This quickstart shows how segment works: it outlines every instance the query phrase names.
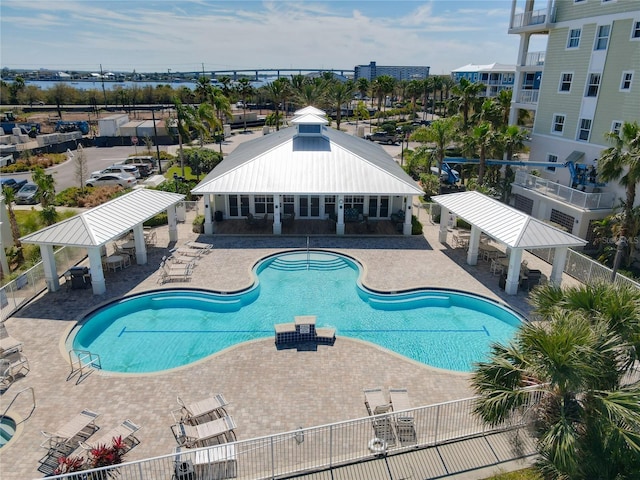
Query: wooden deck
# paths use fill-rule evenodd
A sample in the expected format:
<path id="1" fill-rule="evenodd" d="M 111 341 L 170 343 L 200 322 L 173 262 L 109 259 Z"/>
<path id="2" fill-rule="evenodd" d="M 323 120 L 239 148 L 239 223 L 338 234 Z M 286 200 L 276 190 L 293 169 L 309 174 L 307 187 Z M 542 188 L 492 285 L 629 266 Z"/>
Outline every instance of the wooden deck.
<path id="1" fill-rule="evenodd" d="M 215 222 L 215 233 L 225 235 L 273 235 L 273 222 L 269 221 L 265 226 L 250 225 L 245 219 L 230 219 L 219 222 Z M 289 225 L 282 225 L 282 235 L 335 235 L 335 223 L 328 220 L 319 220 L 297 219 Z M 402 231 L 397 229 L 395 223 L 388 220 L 379 220 L 366 223 L 345 223 L 345 235 L 372 236 L 395 236 L 402 235 Z"/>

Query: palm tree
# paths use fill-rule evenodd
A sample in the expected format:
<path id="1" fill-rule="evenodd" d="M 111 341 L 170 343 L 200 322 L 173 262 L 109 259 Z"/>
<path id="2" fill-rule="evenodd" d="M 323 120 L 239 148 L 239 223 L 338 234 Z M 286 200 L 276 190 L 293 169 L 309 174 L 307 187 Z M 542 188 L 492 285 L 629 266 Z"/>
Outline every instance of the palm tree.
<path id="1" fill-rule="evenodd" d="M 455 85 L 455 83 L 450 76 L 442 76 L 442 88 L 440 91 L 440 97 L 441 115 L 444 111 L 446 114 L 445 101 L 448 101 L 450 97 L 450 92 Z M 443 92 L 444 94 L 444 100 L 443 97 Z"/>
<path id="2" fill-rule="evenodd" d="M 631 222 L 633 218 L 632 211 L 635 203 L 636 191 L 637 186 L 640 182 L 640 127 L 637 121 L 623 123 L 619 133 L 612 132 L 606 133 L 606 138 L 615 145 L 603 151 L 598 162 L 598 171 L 600 179 L 604 182 L 618 180 L 626 191 L 626 196 L 623 213 L 624 217 L 620 236 L 627 238 L 632 228 Z"/>
<path id="3" fill-rule="evenodd" d="M 327 90 L 327 97 L 332 102 L 333 106 L 336 110 L 336 127 L 339 131 L 340 129 L 342 106 L 349 103 L 352 99 L 355 91 L 355 87 L 352 81 L 343 82 L 339 81 L 332 81 Z"/>
<path id="4" fill-rule="evenodd" d="M 199 77 L 195 87 L 195 92 L 198 96 L 201 103 L 207 101 L 211 98 L 212 94 L 212 86 L 209 78 L 203 75 Z"/>
<path id="5" fill-rule="evenodd" d="M 280 119 L 279 111 L 280 109 L 280 105 L 281 103 L 284 110 L 285 101 L 290 91 L 289 86 L 289 82 L 284 78 L 279 78 L 266 86 L 266 91 L 269 97 L 274 103 L 276 106 L 275 116 L 276 120 L 276 130 L 279 131 Z"/>
<path id="6" fill-rule="evenodd" d="M 452 89 L 453 94 L 457 97 L 457 102 L 459 110 L 463 115 L 463 129 L 467 132 L 469 125 L 469 115 L 479 94 L 485 86 L 480 83 L 473 83 L 465 78 L 461 78 L 459 84 L 454 86 Z"/>
<path id="7" fill-rule="evenodd" d="M 9 89 L 10 95 L 9 102 L 13 104 L 18 104 L 18 96 L 25 88 L 26 84 L 24 78 L 21 76 L 16 76 L 13 82 L 9 85 Z"/>
<path id="8" fill-rule="evenodd" d="M 494 96 L 494 100 L 498 108 L 501 113 L 501 126 L 506 127 L 509 123 L 509 118 L 511 106 L 512 96 L 512 90 L 501 90 L 495 98 Z"/>
<path id="9" fill-rule="evenodd" d="M 185 105 L 176 97 L 174 97 L 173 101 L 176 112 L 177 129 L 179 144 L 179 151 L 181 171 L 181 177 L 185 176 L 184 154 L 183 147 L 183 138 L 191 139 L 191 135 L 190 130 L 195 126 L 196 113 L 192 105 Z"/>
<path id="10" fill-rule="evenodd" d="M 5 203 L 7 211 L 14 245 L 17 251 L 16 259 L 19 265 L 20 264 L 24 263 L 24 259 L 21 242 L 20 241 L 20 232 L 19 227 L 13 207 L 13 203 L 15 199 L 15 191 L 9 187 L 3 187 L 2 192 L 5 198 Z"/>
<path id="11" fill-rule="evenodd" d="M 424 97 L 423 98 L 423 120 L 425 120 L 429 102 L 430 94 L 433 90 L 433 80 L 432 76 L 422 80 L 422 88 Z"/>
<path id="12" fill-rule="evenodd" d="M 247 100 L 250 96 L 254 94 L 255 90 L 251 84 L 249 79 L 245 77 L 240 79 L 236 88 L 239 95 L 242 100 L 243 106 L 244 133 L 247 131 L 246 122 L 246 110 Z"/>
<path id="13" fill-rule="evenodd" d="M 424 143 L 429 142 L 435 143 L 435 153 L 438 163 L 438 178 L 441 178 L 442 168 L 446 154 L 446 148 L 454 138 L 456 133 L 455 128 L 456 119 L 453 117 L 448 118 L 444 118 L 433 121 L 428 127 L 418 129 L 410 136 L 411 140 Z"/>
<path id="14" fill-rule="evenodd" d="M 233 114 L 231 108 L 230 101 L 228 97 L 224 95 L 222 90 L 218 88 L 212 89 L 211 104 L 214 108 L 218 119 L 218 125 L 220 129 L 220 132 L 218 136 L 220 153 L 222 153 L 222 142 L 224 138 L 224 118 L 232 118 Z"/>
<path id="15" fill-rule="evenodd" d="M 416 111 L 417 109 L 416 104 L 418 98 L 422 92 L 422 82 L 418 80 L 413 80 L 409 82 L 407 89 L 407 93 L 411 99 L 411 103 L 412 119 L 416 118 Z"/>
<path id="16" fill-rule="evenodd" d="M 431 78 L 431 88 L 433 92 L 432 104 L 431 113 L 435 115 L 436 111 L 435 105 L 436 103 L 436 92 L 440 91 L 440 95 L 442 95 L 443 81 L 443 77 L 439 76 L 428 77 Z"/>
<path id="17" fill-rule="evenodd" d="M 479 149 L 479 157 L 478 178 L 477 182 L 481 187 L 484 183 L 484 176 L 486 168 L 486 157 L 487 151 L 492 141 L 492 133 L 491 125 L 487 122 L 481 122 L 478 126 L 474 127 L 472 136 L 475 140 L 476 144 Z"/>
<path id="18" fill-rule="evenodd" d="M 356 88 L 360 95 L 360 99 L 364 100 L 364 99 L 369 91 L 370 87 L 370 83 L 368 79 L 364 77 L 361 77 L 357 79 L 356 84 Z"/>
<path id="19" fill-rule="evenodd" d="M 233 91 L 232 84 L 232 79 L 227 76 L 223 76 L 218 79 L 219 81 L 222 85 L 222 90 L 223 94 L 227 97 L 230 98 Z"/>
<path id="20" fill-rule="evenodd" d="M 205 139 L 211 138 L 212 132 L 221 127 L 218 117 L 216 115 L 214 107 L 210 104 L 206 102 L 199 105 L 195 112 L 195 117 L 196 121 L 194 127 L 198 134 L 201 149 L 204 145 Z"/>
<path id="21" fill-rule="evenodd" d="M 33 171 L 32 178 L 34 183 L 37 185 L 40 192 L 40 196 L 42 209 L 40 215 L 46 226 L 47 225 L 51 225 L 55 223 L 57 218 L 57 213 L 53 204 L 53 202 L 55 195 L 55 181 L 53 175 L 49 174 L 41 167 L 36 167 Z"/>
<path id="22" fill-rule="evenodd" d="M 535 407 L 524 413 L 530 416 L 538 442 L 539 457 L 535 465 L 545 478 L 574 480 L 599 479 L 635 479 L 640 468 L 640 383 L 628 376 L 640 352 L 640 290 L 629 287 L 617 287 L 609 284 L 575 287 L 564 289 L 551 284 L 538 287 L 532 292 L 531 302 L 543 322 L 522 324 L 513 342 L 507 345 L 493 344 L 488 361 L 477 363 L 470 382 L 479 395 L 474 412 L 486 423 L 497 426 L 514 414 L 519 414 L 529 393 L 538 393 L 540 399 Z"/>

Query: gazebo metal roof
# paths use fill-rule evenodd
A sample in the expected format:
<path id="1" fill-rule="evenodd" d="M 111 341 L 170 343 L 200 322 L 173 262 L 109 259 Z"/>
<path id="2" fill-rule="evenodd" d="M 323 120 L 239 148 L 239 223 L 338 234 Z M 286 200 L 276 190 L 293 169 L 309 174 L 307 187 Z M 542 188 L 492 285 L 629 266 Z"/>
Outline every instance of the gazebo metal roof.
<path id="1" fill-rule="evenodd" d="M 536 249 L 562 247 L 574 247 L 583 246 L 588 242 L 578 237 L 545 223 L 492 198 L 475 191 L 470 191 L 436 196 L 432 197 L 434 201 L 472 225 L 476 226 L 485 233 L 510 248 Z"/>
<path id="2" fill-rule="evenodd" d="M 185 195 L 142 188 L 135 190 L 101 205 L 68 219 L 45 228 L 21 238 L 21 242 L 33 244 L 82 247 L 97 247 L 117 238 L 132 229 L 136 226 L 184 199 Z"/>
<path id="3" fill-rule="evenodd" d="M 191 192 L 198 194 L 315 194 L 423 195 L 417 184 L 386 152 L 381 146 L 333 129 L 322 127 L 322 135 L 313 136 L 299 135 L 296 127 L 289 127 L 240 145 L 197 185 Z M 308 118 L 316 122 L 321 120 L 312 113 L 307 113 Z"/>

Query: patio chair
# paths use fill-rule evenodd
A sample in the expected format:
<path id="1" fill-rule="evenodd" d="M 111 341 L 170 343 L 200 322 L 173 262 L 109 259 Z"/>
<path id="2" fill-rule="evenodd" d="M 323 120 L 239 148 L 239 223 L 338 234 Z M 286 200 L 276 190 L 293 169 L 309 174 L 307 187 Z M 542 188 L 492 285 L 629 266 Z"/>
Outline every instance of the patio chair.
<path id="1" fill-rule="evenodd" d="M 133 423 L 131 420 L 127 419 L 116 427 L 98 436 L 93 436 L 89 439 L 85 441 L 79 441 L 80 447 L 86 450 L 91 450 L 102 445 L 110 446 L 114 439 L 120 438 L 125 445 L 126 443 L 128 450 L 140 443 L 135 434 L 141 427 Z"/>
<path id="2" fill-rule="evenodd" d="M 204 253 L 208 253 L 213 247 L 213 245 L 208 243 L 199 242 L 191 241 L 187 241 L 185 245 L 190 248 L 202 250 Z"/>
<path id="3" fill-rule="evenodd" d="M 15 380 L 18 375 L 25 376 L 30 370 L 29 364 L 27 358 L 20 352 L 16 351 L 0 358 L 0 388 L 5 389 L 9 387 Z"/>
<path id="4" fill-rule="evenodd" d="M 160 269 L 159 282 L 164 283 L 168 281 L 178 280 L 181 281 L 189 281 L 192 271 L 191 266 L 187 264 L 174 264 L 172 265 L 167 262 L 165 257 L 159 267 Z"/>
<path id="5" fill-rule="evenodd" d="M 411 445 L 417 443 L 417 437 L 415 429 L 413 411 L 407 411 L 411 409 L 408 392 L 406 388 L 390 388 L 389 393 L 394 412 L 400 412 L 395 414 L 395 425 L 397 438 L 401 445 Z"/>
<path id="6" fill-rule="evenodd" d="M 200 423 L 204 419 L 211 420 L 228 415 L 225 409 L 228 403 L 222 394 L 216 394 L 204 399 L 187 405 L 178 395 L 177 402 L 180 408 L 172 412 L 172 413 L 177 422 L 185 422 L 193 425 Z M 179 416 L 179 420 L 175 417 Z"/>
<path id="7" fill-rule="evenodd" d="M 46 438 L 41 447 L 51 450 L 69 450 L 69 448 L 75 449 L 78 441 L 85 440 L 91 436 L 98 428 L 94 423 L 99 414 L 88 410 L 82 410 L 80 413 L 51 433 L 44 431 L 41 432 Z"/>
<path id="8" fill-rule="evenodd" d="M 18 341 L 9 335 L 4 322 L 0 322 L 0 355 L 4 356 L 10 353 L 15 352 L 22 351 L 23 343 Z"/>
<path id="9" fill-rule="evenodd" d="M 366 389 L 364 390 L 365 400 L 365 405 L 370 416 L 371 415 L 376 415 L 386 413 L 391 409 L 391 405 L 387 400 L 384 395 L 381 387 L 375 387 L 377 388 Z"/>
<path id="10" fill-rule="evenodd" d="M 229 434 L 234 441 L 235 437 L 233 430 L 237 427 L 231 416 L 226 416 L 198 425 L 189 425 L 184 423 L 180 423 L 170 426 L 178 444 L 189 448 L 194 447 L 206 446 L 215 440 L 217 444 L 226 442 Z"/>
<path id="11" fill-rule="evenodd" d="M 130 251 L 125 250 L 121 248 L 114 242 L 113 245 L 114 251 L 113 255 L 117 255 L 123 257 L 123 267 L 126 268 L 132 264 L 132 260 L 131 258 L 132 256 Z"/>

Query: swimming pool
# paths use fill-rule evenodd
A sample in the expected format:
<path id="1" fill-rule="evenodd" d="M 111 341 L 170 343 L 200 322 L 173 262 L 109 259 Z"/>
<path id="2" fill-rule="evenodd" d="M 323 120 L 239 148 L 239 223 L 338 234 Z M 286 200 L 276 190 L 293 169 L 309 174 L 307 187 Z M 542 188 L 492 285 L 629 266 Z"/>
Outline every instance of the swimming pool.
<path id="1" fill-rule="evenodd" d="M 180 289 L 150 292 L 116 301 L 91 314 L 71 333 L 71 347 L 100 355 L 103 369 L 117 372 L 140 373 L 159 371 L 185 365 L 242 342 L 265 337 L 274 337 L 274 324 L 290 322 L 298 315 L 315 315 L 317 327 L 334 327 L 337 335 L 368 341 L 422 363 L 449 370 L 469 371 L 473 363 L 484 358 L 492 342 L 508 342 L 522 320 L 517 314 L 493 301 L 466 293 L 442 290 L 418 290 L 396 294 L 377 293 L 366 289 L 359 281 L 361 268 L 354 260 L 342 255 L 322 251 L 302 252 L 296 251 L 271 256 L 258 263 L 254 269 L 256 283 L 249 290 L 236 294 L 217 294 L 205 291 Z"/>

